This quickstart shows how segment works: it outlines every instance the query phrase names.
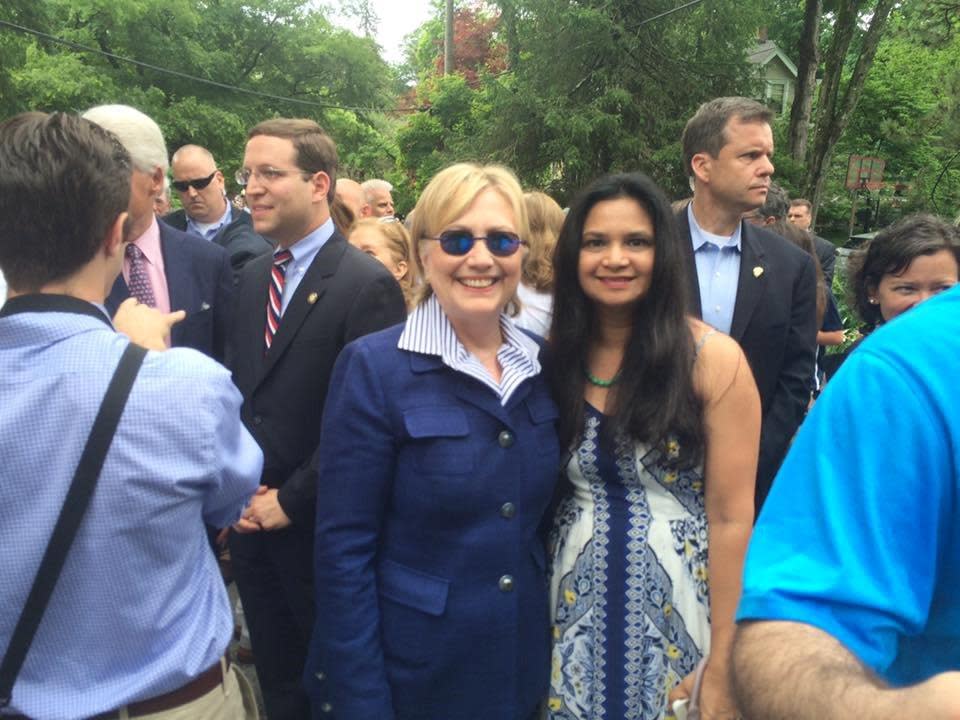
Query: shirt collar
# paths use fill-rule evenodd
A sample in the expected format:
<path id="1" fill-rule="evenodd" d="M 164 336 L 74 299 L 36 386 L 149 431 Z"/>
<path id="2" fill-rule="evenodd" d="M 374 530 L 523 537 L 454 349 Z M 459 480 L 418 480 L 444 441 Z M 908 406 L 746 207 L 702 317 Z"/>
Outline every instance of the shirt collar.
<path id="1" fill-rule="evenodd" d="M 723 236 L 714 234 L 704 230 L 698 223 L 694 215 L 691 202 L 687 207 L 687 211 L 694 253 L 702 248 L 704 244 L 709 243 L 722 248 L 727 247 L 734 247 L 739 253 L 741 250 L 741 234 L 742 222 L 737 224 L 736 228 L 731 236 Z"/>
<path id="2" fill-rule="evenodd" d="M 72 296 L 55 294 L 38 294 L 21 295 L 10 298 L 0 310 L 0 318 L 6 317 L 21 313 L 40 312 L 60 312 L 87 315 L 102 321 L 113 330 L 113 325 L 103 305 L 91 303 Z"/>
<path id="3" fill-rule="evenodd" d="M 200 223 L 187 215 L 187 227 L 202 237 L 211 237 L 223 227 L 232 221 L 231 204 L 227 200 L 224 214 L 217 220 L 212 223 Z"/>
<path id="4" fill-rule="evenodd" d="M 164 262 L 161 245 L 159 224 L 154 216 L 148 229 L 139 237 L 134 240 L 133 244 L 137 245 L 148 262 L 156 267 L 162 272 L 164 269 Z"/>
<path id="5" fill-rule="evenodd" d="M 296 266 L 309 265 L 323 246 L 333 235 L 335 228 L 332 218 L 329 219 L 313 231 L 287 248 L 293 256 L 292 264 Z"/>
<path id="6" fill-rule="evenodd" d="M 410 313 L 398 342 L 398 349 L 440 357 L 446 365 L 456 369 L 470 354 L 459 340 L 449 319 L 443 311 L 435 295 L 431 295 Z M 530 364 L 531 374 L 538 374 L 541 368 L 538 360 L 539 346 L 534 340 L 518 329 L 506 313 L 500 313 L 500 327 L 505 342 L 498 353 L 498 357 L 505 349 L 523 355 Z"/>

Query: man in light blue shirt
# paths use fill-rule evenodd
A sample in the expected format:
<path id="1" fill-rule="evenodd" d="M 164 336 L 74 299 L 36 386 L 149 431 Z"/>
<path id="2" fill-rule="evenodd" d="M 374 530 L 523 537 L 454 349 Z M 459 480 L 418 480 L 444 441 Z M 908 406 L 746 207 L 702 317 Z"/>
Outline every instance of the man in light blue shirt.
<path id="1" fill-rule="evenodd" d="M 223 657 L 233 631 L 232 613 L 216 562 L 209 550 L 203 522 L 222 528 L 234 522 L 257 486 L 263 455 L 238 418 L 241 399 L 225 369 L 193 349 L 147 353 L 110 445 L 90 505 L 76 534 L 5 711 L 39 720 L 110 716 L 256 718 L 256 708 L 245 682 Z M 25 113 L 0 124 L 0 265 L 10 286 L 10 298 L 0 312 L 0 458 L 0 486 L 15 508 L 0 525 L 0 647 L 6 652 L 108 384 L 129 340 L 115 331 L 102 305 L 122 266 L 132 165 L 129 154 L 112 134 L 88 120 L 62 114 Z M 41 202 L 68 194 L 74 202 Z"/>
<path id="2" fill-rule="evenodd" d="M 769 108 L 749 98 L 727 97 L 704 103 L 686 125 L 682 139 L 685 169 L 694 192 L 692 202 L 678 218 L 682 243 L 689 253 L 691 312 L 736 340 L 744 351 L 758 388 L 763 408 L 755 499 L 757 510 L 761 506 L 791 440 L 801 422 L 811 396 L 816 346 L 816 273 L 812 258 L 782 237 L 744 222 L 743 215 L 762 206 L 767 198 L 773 172 L 774 143 Z"/>

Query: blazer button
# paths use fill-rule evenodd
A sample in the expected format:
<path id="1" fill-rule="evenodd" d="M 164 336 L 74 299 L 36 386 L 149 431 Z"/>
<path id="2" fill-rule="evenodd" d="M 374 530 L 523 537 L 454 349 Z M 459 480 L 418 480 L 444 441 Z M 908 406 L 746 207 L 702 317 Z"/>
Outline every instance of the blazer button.
<path id="1" fill-rule="evenodd" d="M 515 436 L 510 431 L 504 430 L 499 433 L 498 438 L 498 444 L 503 448 L 509 448 L 514 444 L 515 440 Z"/>
<path id="2" fill-rule="evenodd" d="M 502 505 L 500 509 L 500 516 L 506 519 L 510 519 L 514 517 L 516 510 L 515 505 L 511 502 L 507 502 Z"/>
<path id="3" fill-rule="evenodd" d="M 321 671 L 315 674 L 316 679 L 319 681 L 324 681 L 325 679 L 325 674 Z"/>
<path id="4" fill-rule="evenodd" d="M 253 418 L 253 423 L 258 426 L 262 424 L 263 420 L 261 416 L 256 414 Z"/>
<path id="5" fill-rule="evenodd" d="M 503 575 L 499 580 L 498 584 L 499 588 L 502 592 L 511 592 L 514 588 L 514 578 L 510 575 Z"/>
<path id="6" fill-rule="evenodd" d="M 321 712 L 328 714 L 332 712 L 333 708 L 332 704 L 328 702 L 323 702 L 320 707 Z"/>

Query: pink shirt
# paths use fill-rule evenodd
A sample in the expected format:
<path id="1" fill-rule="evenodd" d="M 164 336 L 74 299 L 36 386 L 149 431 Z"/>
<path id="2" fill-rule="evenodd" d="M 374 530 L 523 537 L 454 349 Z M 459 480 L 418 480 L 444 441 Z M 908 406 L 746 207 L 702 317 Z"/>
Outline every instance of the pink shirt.
<path id="1" fill-rule="evenodd" d="M 146 232 L 132 242 L 143 252 L 146 272 L 151 285 L 156 303 L 156 309 L 163 313 L 171 313 L 169 293 L 164 268 L 164 264 L 160 241 L 160 232 L 158 223 L 155 216 Z M 124 256 L 122 275 L 129 286 L 130 259 Z"/>

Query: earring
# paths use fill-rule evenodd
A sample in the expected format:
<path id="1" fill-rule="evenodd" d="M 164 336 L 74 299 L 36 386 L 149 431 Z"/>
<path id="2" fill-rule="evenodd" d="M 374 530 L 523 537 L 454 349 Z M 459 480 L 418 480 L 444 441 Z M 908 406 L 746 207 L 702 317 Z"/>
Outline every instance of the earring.
<path id="1" fill-rule="evenodd" d="M 870 297 L 868 300 L 869 303 L 873 305 L 875 305 L 878 303 L 878 299 L 874 297 Z"/>

